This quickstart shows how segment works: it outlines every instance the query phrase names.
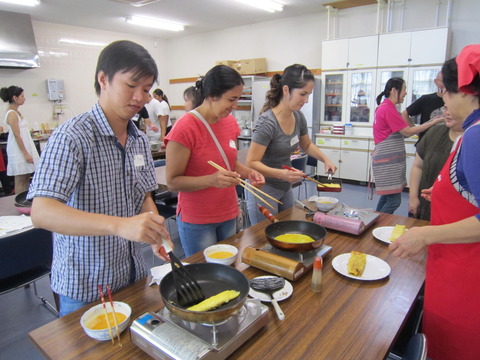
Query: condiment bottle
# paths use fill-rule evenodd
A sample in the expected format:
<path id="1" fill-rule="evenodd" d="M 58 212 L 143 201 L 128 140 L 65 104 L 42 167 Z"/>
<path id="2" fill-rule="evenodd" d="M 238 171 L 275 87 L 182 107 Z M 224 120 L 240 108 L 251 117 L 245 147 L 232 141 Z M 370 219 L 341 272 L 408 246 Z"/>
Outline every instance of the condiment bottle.
<path id="1" fill-rule="evenodd" d="M 323 259 L 320 257 L 315 257 L 314 259 L 312 276 L 311 285 L 311 290 L 315 292 L 319 292 L 321 291 L 323 286 L 322 279 L 322 275 Z"/>

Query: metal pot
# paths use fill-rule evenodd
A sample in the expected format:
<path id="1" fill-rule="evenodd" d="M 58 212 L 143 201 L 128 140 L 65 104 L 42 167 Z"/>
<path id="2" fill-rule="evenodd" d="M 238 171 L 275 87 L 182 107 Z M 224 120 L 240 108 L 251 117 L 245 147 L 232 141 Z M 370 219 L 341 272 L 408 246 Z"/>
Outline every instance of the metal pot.
<path id="1" fill-rule="evenodd" d="M 172 272 L 168 273 L 161 281 L 159 288 L 162 299 L 165 305 L 169 311 L 183 320 L 194 322 L 216 323 L 225 320 L 238 311 L 244 304 L 249 291 L 249 283 L 247 278 L 239 271 L 233 267 L 215 263 L 200 263 L 194 264 L 184 265 L 190 273 L 198 282 L 207 298 L 217 294 L 226 290 L 235 290 L 240 292 L 239 296 L 214 310 L 204 312 L 190 311 L 182 307 L 177 304 L 177 297 Z"/>
<path id="2" fill-rule="evenodd" d="M 294 252 L 307 252 L 318 248 L 322 245 L 328 231 L 322 226 L 309 221 L 293 220 L 288 220 L 286 221 L 281 221 L 273 223 L 267 226 L 265 230 L 265 234 L 268 241 L 271 245 L 279 249 Z M 295 243 L 288 243 L 276 240 L 275 237 L 284 234 L 301 234 L 310 236 L 315 240 L 314 242 L 297 244 Z"/>
<path id="3" fill-rule="evenodd" d="M 241 131 L 240 136 L 245 137 L 251 137 L 252 134 L 250 129 L 246 128 L 243 128 Z"/>

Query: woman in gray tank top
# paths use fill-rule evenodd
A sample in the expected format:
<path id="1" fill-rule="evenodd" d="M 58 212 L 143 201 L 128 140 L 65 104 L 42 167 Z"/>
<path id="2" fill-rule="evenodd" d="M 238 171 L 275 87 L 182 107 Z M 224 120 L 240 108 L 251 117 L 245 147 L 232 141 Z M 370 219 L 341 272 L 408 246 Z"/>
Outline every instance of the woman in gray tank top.
<path id="1" fill-rule="evenodd" d="M 300 171 L 283 170 L 282 165 L 291 166 L 290 156 L 300 147 L 303 152 L 325 163 L 325 172 L 336 172 L 336 167 L 320 149 L 312 143 L 308 134 L 307 123 L 304 115 L 300 110 L 308 99 L 314 88 L 314 76 L 304 65 L 294 64 L 284 70 L 283 75 L 275 74 L 270 83 L 271 87 L 266 96 L 266 101 L 259 117 L 254 123 L 252 135 L 252 142 L 247 155 L 246 165 L 264 174 L 266 182 L 262 190 L 283 203 L 282 205 L 270 200 L 271 205 L 277 210 L 271 212 L 275 214 L 293 205 L 292 184 L 302 179 L 305 174 Z M 256 205 L 256 198 L 247 193 L 247 202 L 249 215 L 252 225 L 264 219 Z"/>

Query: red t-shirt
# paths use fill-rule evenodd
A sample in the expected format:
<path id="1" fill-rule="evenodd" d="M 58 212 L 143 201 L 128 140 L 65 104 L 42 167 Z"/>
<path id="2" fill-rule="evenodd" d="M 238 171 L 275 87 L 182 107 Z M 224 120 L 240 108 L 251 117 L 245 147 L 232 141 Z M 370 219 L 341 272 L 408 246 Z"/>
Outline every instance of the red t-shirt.
<path id="1" fill-rule="evenodd" d="M 191 152 L 189 161 L 185 170 L 185 176 L 201 176 L 211 174 L 218 171 L 208 163 L 209 159 L 227 170 L 228 168 L 210 134 L 203 123 L 188 112 L 177 121 L 165 139 L 165 145 L 170 141 L 174 141 L 188 148 Z M 202 190 L 191 192 L 179 192 L 178 199 L 177 214 L 181 213 L 182 221 L 195 224 L 206 224 L 222 222 L 235 218 L 239 213 L 237 196 L 235 187 L 221 188 L 210 187 Z M 225 153 L 233 171 L 237 157 L 236 140 L 240 133 L 240 129 L 234 117 L 230 115 L 216 123 L 210 125 Z"/>
<path id="2" fill-rule="evenodd" d="M 402 117 L 398 111 L 395 106 L 389 99 L 385 99 L 377 108 L 375 112 L 375 117 L 373 127 L 374 142 L 377 144 L 389 137 L 393 133 L 397 132 L 407 127 L 408 125 Z"/>

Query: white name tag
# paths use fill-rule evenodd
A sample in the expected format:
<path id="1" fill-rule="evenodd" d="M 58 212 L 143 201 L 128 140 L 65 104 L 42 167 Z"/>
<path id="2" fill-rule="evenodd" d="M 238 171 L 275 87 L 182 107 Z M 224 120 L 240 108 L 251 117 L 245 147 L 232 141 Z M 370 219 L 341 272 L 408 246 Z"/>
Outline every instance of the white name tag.
<path id="1" fill-rule="evenodd" d="M 290 145 L 292 146 L 296 145 L 299 141 L 299 139 L 297 135 L 295 135 L 291 140 Z"/>
<path id="2" fill-rule="evenodd" d="M 140 167 L 145 166 L 145 162 L 144 157 L 143 155 L 135 155 L 134 158 L 134 166 L 136 167 Z"/>
<path id="3" fill-rule="evenodd" d="M 234 140 L 230 140 L 229 146 L 234 149 L 236 149 L 236 142 Z"/>

